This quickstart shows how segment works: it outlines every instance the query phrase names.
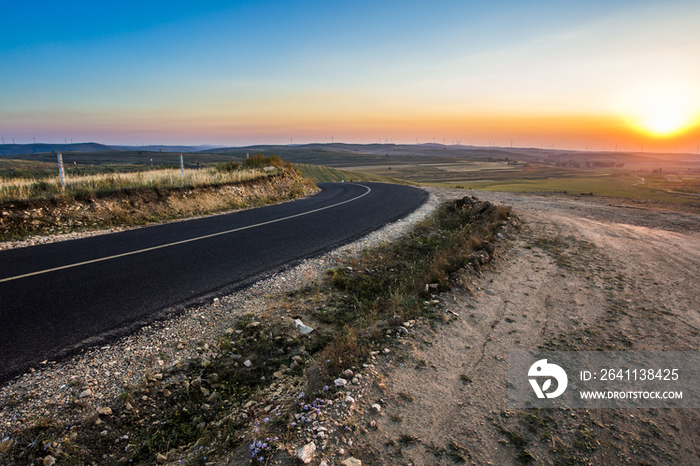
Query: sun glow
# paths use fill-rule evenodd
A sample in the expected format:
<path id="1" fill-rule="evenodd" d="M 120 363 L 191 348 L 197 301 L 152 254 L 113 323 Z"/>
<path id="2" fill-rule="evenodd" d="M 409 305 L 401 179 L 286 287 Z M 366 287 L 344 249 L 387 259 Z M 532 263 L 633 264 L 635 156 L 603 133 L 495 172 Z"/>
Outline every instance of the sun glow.
<path id="1" fill-rule="evenodd" d="M 695 89 L 684 89 L 680 87 L 669 89 L 653 89 L 638 93 L 631 99 L 632 103 L 628 105 L 631 125 L 640 131 L 656 137 L 670 137 L 683 132 L 700 123 L 700 110 Z"/>

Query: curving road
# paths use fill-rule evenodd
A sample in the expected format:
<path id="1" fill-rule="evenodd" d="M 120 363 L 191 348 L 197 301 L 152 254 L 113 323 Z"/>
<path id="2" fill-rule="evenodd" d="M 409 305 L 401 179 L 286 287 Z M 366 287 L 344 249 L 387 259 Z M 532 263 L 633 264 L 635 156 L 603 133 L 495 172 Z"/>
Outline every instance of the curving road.
<path id="1" fill-rule="evenodd" d="M 320 183 L 321 193 L 301 200 L 268 207 L 167 224 L 100 236 L 0 252 L 0 382 L 45 359 L 54 360 L 84 347 L 128 332 L 144 324 L 212 296 L 243 287 L 264 275 L 341 245 L 408 214 L 421 205 L 427 197 L 426 191 L 403 186 L 372 183 Z"/>

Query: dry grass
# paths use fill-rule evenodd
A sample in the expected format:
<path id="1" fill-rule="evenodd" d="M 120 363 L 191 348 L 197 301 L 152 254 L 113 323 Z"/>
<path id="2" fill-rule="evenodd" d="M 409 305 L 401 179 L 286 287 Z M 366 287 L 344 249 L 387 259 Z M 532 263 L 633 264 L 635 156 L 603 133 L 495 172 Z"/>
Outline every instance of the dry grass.
<path id="1" fill-rule="evenodd" d="M 37 179 L 0 179 L 0 202 L 4 201 L 46 199 L 61 197 L 74 197 L 78 198 L 101 197 L 120 190 L 151 188 L 169 188 L 198 187 L 230 184 L 268 176 L 267 172 L 257 169 L 230 171 L 220 171 L 212 168 L 199 170 L 186 169 L 183 175 L 179 169 L 167 169 L 130 173 L 97 174 L 84 176 L 74 176 L 66 177 L 66 186 L 63 190 L 58 176 L 49 178 Z"/>

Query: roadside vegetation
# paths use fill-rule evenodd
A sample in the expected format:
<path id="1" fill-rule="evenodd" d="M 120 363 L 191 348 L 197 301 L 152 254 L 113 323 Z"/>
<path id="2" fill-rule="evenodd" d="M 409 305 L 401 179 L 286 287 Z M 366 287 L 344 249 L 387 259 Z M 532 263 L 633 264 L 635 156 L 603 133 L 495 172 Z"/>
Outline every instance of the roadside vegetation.
<path id="1" fill-rule="evenodd" d="M 317 188 L 289 164 L 274 156 L 267 157 L 260 155 L 239 162 L 231 161 L 202 169 L 185 169 L 183 174 L 180 169 L 160 169 L 132 172 L 105 173 L 66 176 L 66 188 L 62 188 L 58 175 L 40 179 L 14 177 L 0 179 L 0 240 L 18 239 L 31 235 L 46 235 L 76 231 L 143 225 L 160 221 L 266 205 L 293 199 L 313 193 Z"/>
<path id="2" fill-rule="evenodd" d="M 126 387 L 120 399 L 104 400 L 98 414 L 86 408 L 83 385 L 70 386 L 75 400 L 60 409 L 64 411 L 26 422 L 6 442 L 2 459 L 21 466 L 49 460 L 61 464 L 115 463 L 120 464 L 206 464 L 225 452 L 240 452 L 256 464 L 265 463 L 279 448 L 297 445 L 296 435 L 305 435 L 296 424 L 335 396 L 334 378 L 343 375 L 343 370 L 371 359 L 374 352 L 391 346 L 405 320 L 419 319 L 434 325 L 445 320 L 445 312 L 431 296 L 459 281 L 457 271 L 474 270 L 494 253 L 497 231 L 510 215 L 510 208 L 468 198 L 443 204 L 434 214 L 397 242 L 366 251 L 359 257 L 349 258 L 306 289 L 291 294 L 267 296 L 264 315 L 244 315 L 215 341 L 195 342 L 201 356 L 181 363 L 166 371 L 155 364 L 153 373 L 146 374 L 141 385 Z M 299 318 L 316 328 L 310 335 L 302 335 L 290 328 L 288 321 Z M 272 400 L 287 390 L 305 390 L 285 402 Z M 358 428 L 349 421 L 341 430 Z"/>
<path id="3" fill-rule="evenodd" d="M 326 297 L 322 306 L 314 310 L 313 319 L 330 326 L 331 339 L 323 349 L 324 370 L 331 374 L 337 373 L 344 365 L 361 363 L 390 328 L 394 334 L 397 327 L 410 320 L 435 315 L 435 304 L 432 300 L 433 295 L 449 289 L 453 278 L 451 274 L 466 267 L 476 271 L 494 251 L 493 243 L 497 229 L 510 215 L 510 208 L 480 202 L 466 196 L 464 199 L 444 204 L 428 219 L 420 224 L 410 233 L 394 243 L 378 247 L 348 262 L 345 266 L 329 271 L 329 292 L 319 292 Z M 306 293 L 316 294 L 317 290 L 310 289 Z"/>
<path id="4" fill-rule="evenodd" d="M 0 179 L 0 201 L 26 201 L 40 199 L 51 199 L 57 197 L 71 197 L 78 198 L 103 197 L 121 190 L 192 188 L 238 183 L 267 176 L 273 172 L 283 169 L 285 165 L 278 156 L 265 157 L 260 155 L 245 160 L 241 163 L 232 161 L 219 163 L 215 167 L 202 169 L 187 169 L 181 172 L 180 168 L 167 168 L 151 170 L 85 174 L 66 174 L 65 188 L 62 187 L 58 174 L 41 178 L 28 178 L 16 176 Z M 272 170 L 264 170 L 269 166 Z"/>

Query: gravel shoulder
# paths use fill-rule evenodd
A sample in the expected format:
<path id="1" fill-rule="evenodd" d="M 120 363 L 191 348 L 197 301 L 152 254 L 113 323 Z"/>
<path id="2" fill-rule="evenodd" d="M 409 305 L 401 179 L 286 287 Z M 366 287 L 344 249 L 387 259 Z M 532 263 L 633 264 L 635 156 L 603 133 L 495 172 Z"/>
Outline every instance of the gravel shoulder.
<path id="1" fill-rule="evenodd" d="M 361 377 L 335 396 L 336 427 L 357 427 L 327 443 L 316 428 L 305 437 L 320 444 L 311 464 L 338 464 L 352 455 L 366 464 L 522 464 L 532 460 L 537 464 L 699 464 L 697 410 L 558 410 L 539 414 L 535 423 L 531 413 L 509 409 L 506 390 L 508 351 L 546 348 L 562 350 L 581 349 L 671 350 L 694 351 L 699 350 L 700 216 L 691 213 L 621 205 L 613 200 L 583 197 L 430 189 L 430 200 L 412 215 L 347 246 L 305 262 L 243 290 L 190 310 L 170 320 L 152 324 L 112 345 L 89 350 L 64 362 L 47 362 L 0 388 L 0 441 L 13 435 L 14 430 L 44 415 L 69 424 L 81 422 L 71 404 L 79 399 L 83 414 L 114 403 L 128 385 L 136 385 L 150 375 L 178 367 L 186 360 L 206 355 L 208 346 L 244 315 L 266 313 L 271 297 L 305 287 L 342 259 L 399 236 L 443 201 L 468 195 L 512 206 L 522 225 L 520 233 L 505 232 L 494 263 L 476 275 L 456 274 L 452 291 L 435 296 L 444 312 L 444 323 L 434 327 L 418 321 L 396 339 L 396 345 L 375 356 L 373 363 L 355 370 Z M 248 464 L 235 452 L 219 452 L 212 464 Z M 163 462 L 178 464 L 177 458 L 167 454 Z M 118 463 L 118 458 L 107 457 L 104 464 Z M 297 396 L 291 387 L 287 397 Z"/>

